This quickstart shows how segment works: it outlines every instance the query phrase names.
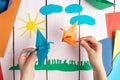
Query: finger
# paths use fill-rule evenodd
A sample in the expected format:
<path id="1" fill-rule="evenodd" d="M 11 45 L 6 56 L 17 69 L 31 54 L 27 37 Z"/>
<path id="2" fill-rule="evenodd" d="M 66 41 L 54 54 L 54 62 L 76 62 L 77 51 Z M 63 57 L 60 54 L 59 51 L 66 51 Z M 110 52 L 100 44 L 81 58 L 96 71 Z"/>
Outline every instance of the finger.
<path id="1" fill-rule="evenodd" d="M 30 53 L 30 55 L 29 55 L 27 60 L 26 63 L 28 65 L 34 66 L 36 59 L 37 59 L 35 51 L 34 53 Z"/>
<path id="2" fill-rule="evenodd" d="M 20 54 L 18 61 L 19 63 L 20 68 L 22 68 L 26 62 L 27 58 L 29 55 L 30 54 Z M 22 52 L 27 52 L 31 50 L 35 50 L 35 48 L 26 48 L 21 51 Z"/>
<path id="3" fill-rule="evenodd" d="M 94 45 L 97 50 L 101 47 L 101 43 L 99 42 L 94 38 L 90 36 L 86 37 L 80 38 L 80 40 L 83 40 L 90 43 L 93 47 Z"/>
<path id="4" fill-rule="evenodd" d="M 93 50 L 86 41 L 82 40 L 80 44 L 83 45 L 81 46 L 85 48 L 85 49 L 88 53 L 89 54 L 92 50 L 93 52 Z"/>
<path id="5" fill-rule="evenodd" d="M 28 54 L 20 54 L 18 61 L 18 62 L 21 69 L 24 65 L 26 61 Z"/>
<path id="6" fill-rule="evenodd" d="M 26 48 L 21 51 L 23 52 L 27 52 L 32 50 L 36 50 L 36 48 Z"/>

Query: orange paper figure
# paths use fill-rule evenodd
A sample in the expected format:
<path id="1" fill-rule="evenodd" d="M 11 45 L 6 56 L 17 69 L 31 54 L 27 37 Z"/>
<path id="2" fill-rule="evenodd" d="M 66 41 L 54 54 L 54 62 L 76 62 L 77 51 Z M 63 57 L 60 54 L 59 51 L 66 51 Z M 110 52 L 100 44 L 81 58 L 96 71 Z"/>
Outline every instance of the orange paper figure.
<path id="1" fill-rule="evenodd" d="M 110 37 L 115 36 L 115 32 L 116 30 L 120 30 L 120 12 L 116 12 L 114 13 L 110 13 L 106 14 L 106 23 L 107 27 L 108 37 Z"/>
<path id="2" fill-rule="evenodd" d="M 13 28 L 15 19 L 18 11 L 21 0 L 12 0 L 12 3 L 6 11 L 0 14 L 0 57 L 4 57 L 5 51 L 6 50 L 9 39 L 12 29 Z"/>
<path id="3" fill-rule="evenodd" d="M 77 22 L 66 31 L 62 28 L 60 29 L 64 31 L 63 37 L 62 40 L 64 42 L 66 42 L 71 45 L 75 47 L 76 47 L 76 34 L 77 26 L 78 22 Z"/>

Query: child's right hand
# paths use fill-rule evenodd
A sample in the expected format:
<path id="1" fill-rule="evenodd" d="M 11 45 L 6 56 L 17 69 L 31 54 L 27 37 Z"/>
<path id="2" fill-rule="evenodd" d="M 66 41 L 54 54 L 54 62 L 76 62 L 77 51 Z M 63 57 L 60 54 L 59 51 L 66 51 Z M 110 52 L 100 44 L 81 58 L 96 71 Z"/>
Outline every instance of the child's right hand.
<path id="1" fill-rule="evenodd" d="M 21 76 L 20 77 L 21 79 L 19 80 L 34 80 L 35 73 L 34 66 L 36 59 L 37 59 L 36 54 L 37 53 L 32 53 L 28 54 L 24 53 L 27 52 L 31 50 L 36 50 L 33 48 L 27 48 L 22 50 L 22 54 L 20 54 L 19 59 L 19 63 Z"/>
<path id="2" fill-rule="evenodd" d="M 86 50 L 87 51 L 90 62 L 93 68 L 93 69 L 97 69 L 101 66 L 103 66 L 102 59 L 102 44 L 100 43 L 92 37 L 90 36 L 81 38 L 80 39 L 81 42 L 80 43 Z"/>
<path id="3" fill-rule="evenodd" d="M 80 43 L 86 50 L 87 51 L 90 63 L 93 68 L 94 80 L 107 80 L 106 75 L 103 64 L 102 59 L 102 44 L 92 37 L 90 36 L 86 37 L 80 38 Z"/>

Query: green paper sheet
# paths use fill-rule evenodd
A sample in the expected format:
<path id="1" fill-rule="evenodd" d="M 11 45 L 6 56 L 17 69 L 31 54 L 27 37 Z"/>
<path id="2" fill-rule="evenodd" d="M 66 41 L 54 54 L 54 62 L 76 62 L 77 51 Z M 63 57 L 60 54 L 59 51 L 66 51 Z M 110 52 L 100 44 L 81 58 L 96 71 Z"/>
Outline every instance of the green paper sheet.
<path id="1" fill-rule="evenodd" d="M 116 5 L 115 4 L 110 2 L 106 0 L 86 0 L 87 2 L 96 8 L 100 10 L 105 9 L 109 7 Z"/>
<path id="2" fill-rule="evenodd" d="M 88 71 L 92 69 L 91 65 L 90 65 L 89 61 L 82 61 L 78 62 L 80 61 L 76 62 L 75 60 L 68 60 L 70 61 L 66 60 L 54 59 L 50 60 L 48 60 L 46 65 L 45 63 L 41 69 L 40 64 L 39 66 L 38 62 L 36 62 L 34 67 L 36 71 L 37 70 L 47 70 L 51 71 L 55 70 L 67 72 L 70 72 L 82 70 Z M 15 66 L 13 66 L 8 69 L 10 70 L 19 70 L 19 65 L 18 64 Z"/>

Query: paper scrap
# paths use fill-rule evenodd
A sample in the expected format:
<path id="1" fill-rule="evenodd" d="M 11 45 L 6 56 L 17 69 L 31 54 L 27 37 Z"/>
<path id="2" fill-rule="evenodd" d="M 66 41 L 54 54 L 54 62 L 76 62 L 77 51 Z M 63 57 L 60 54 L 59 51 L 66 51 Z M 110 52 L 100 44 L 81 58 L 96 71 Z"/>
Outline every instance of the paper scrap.
<path id="1" fill-rule="evenodd" d="M 120 80 L 120 74 L 119 76 L 120 72 L 120 53 L 118 53 L 118 54 L 113 62 L 113 66 L 112 70 L 107 79 L 108 80 Z"/>
<path id="2" fill-rule="evenodd" d="M 112 37 L 110 38 L 106 38 L 102 40 L 99 41 L 102 43 L 102 56 L 103 62 L 107 76 L 109 75 L 112 69 L 112 60 L 113 46 L 113 38 Z"/>
<path id="3" fill-rule="evenodd" d="M 86 1 L 96 8 L 100 10 L 102 10 L 115 5 L 116 4 L 109 2 L 111 1 L 105 0 L 86 0 Z"/>
<path id="4" fill-rule="evenodd" d="M 4 13 L 0 14 L 0 57 L 4 57 L 5 51 L 6 50 L 10 35 L 13 28 L 15 19 L 18 11 L 21 0 L 12 0 L 12 4 L 11 5 Z"/>
<path id="5" fill-rule="evenodd" d="M 120 51 L 120 30 L 116 30 L 116 33 L 114 43 L 113 58 L 113 60 L 114 60 Z"/>
<path id="6" fill-rule="evenodd" d="M 107 28 L 108 36 L 109 37 L 115 36 L 115 32 L 116 30 L 120 30 L 120 12 L 117 12 L 113 13 L 107 13 L 106 16 L 106 24 Z"/>

